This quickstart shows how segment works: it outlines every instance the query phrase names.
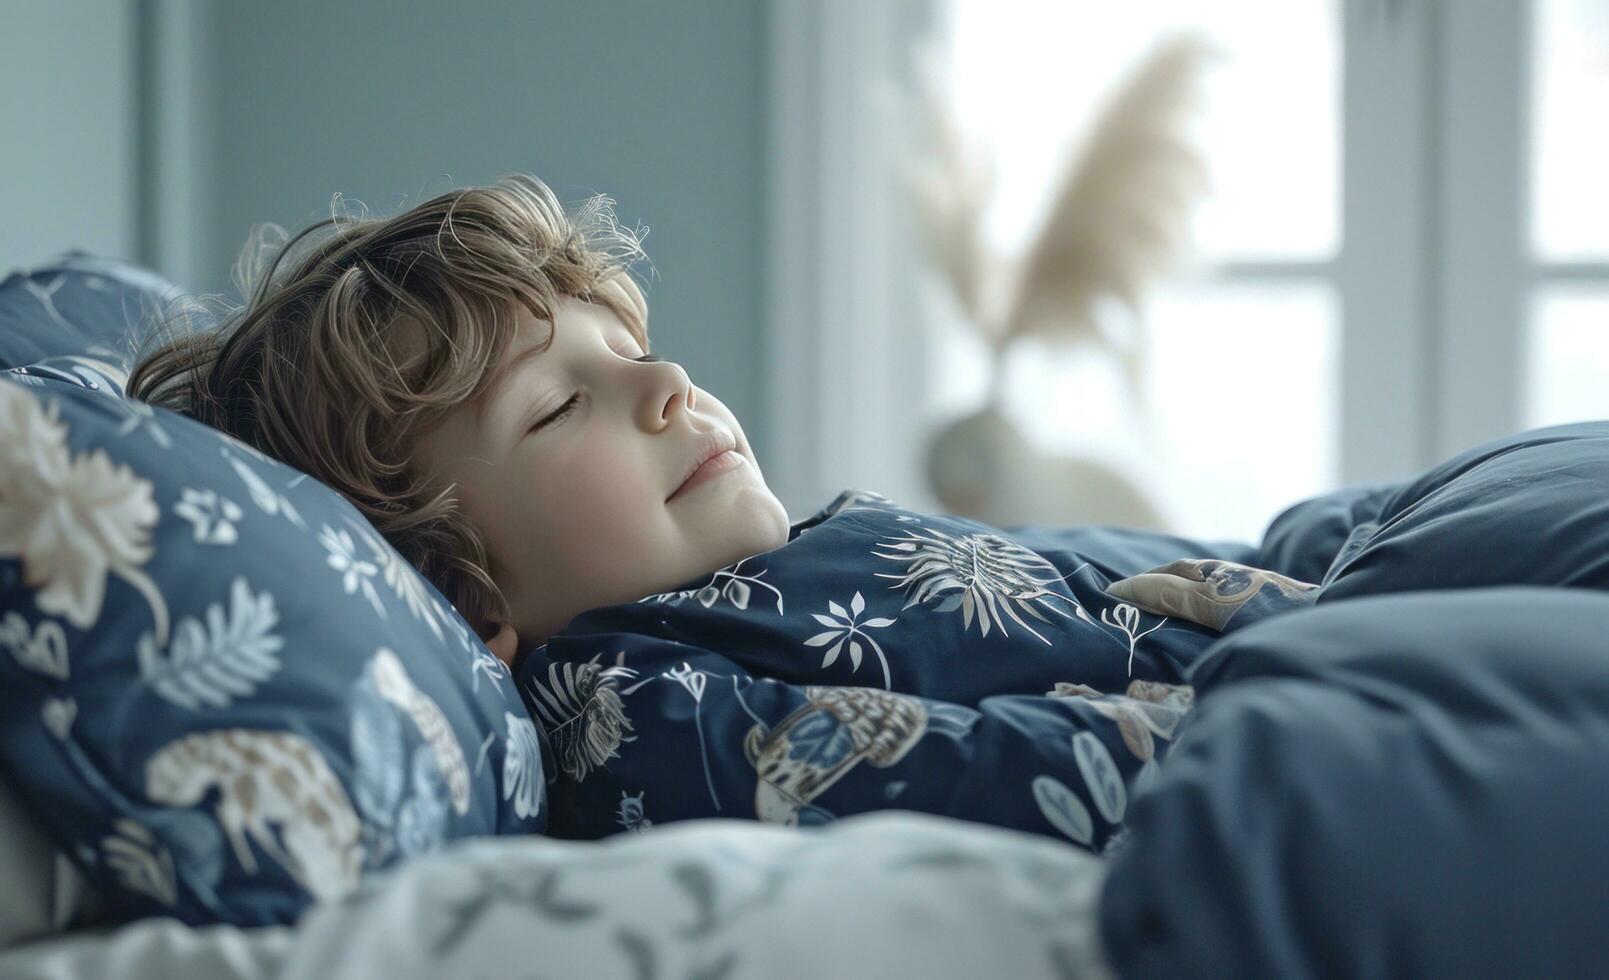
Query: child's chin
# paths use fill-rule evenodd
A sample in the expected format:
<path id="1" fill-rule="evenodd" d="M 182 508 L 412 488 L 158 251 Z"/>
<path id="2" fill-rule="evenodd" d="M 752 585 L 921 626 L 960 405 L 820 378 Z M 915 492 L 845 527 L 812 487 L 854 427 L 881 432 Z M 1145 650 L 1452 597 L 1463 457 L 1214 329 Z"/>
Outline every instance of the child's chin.
<path id="1" fill-rule="evenodd" d="M 708 494 L 699 506 L 710 522 L 704 530 L 712 540 L 730 544 L 726 550 L 743 552 L 720 565 L 728 564 L 740 558 L 778 548 L 787 542 L 790 525 L 785 508 L 764 484 L 747 483 Z"/>

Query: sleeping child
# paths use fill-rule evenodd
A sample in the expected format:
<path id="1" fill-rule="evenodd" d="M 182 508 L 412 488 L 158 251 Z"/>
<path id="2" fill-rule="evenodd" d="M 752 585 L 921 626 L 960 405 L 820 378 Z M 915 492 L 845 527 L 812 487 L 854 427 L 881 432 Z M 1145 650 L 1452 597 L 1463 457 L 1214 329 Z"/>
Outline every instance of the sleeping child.
<path id="1" fill-rule="evenodd" d="M 769 488 L 739 419 L 675 363 L 650 354 L 647 302 L 628 272 L 641 247 L 598 197 L 572 215 L 538 179 L 516 174 L 492 185 L 450 192 L 389 219 L 332 217 L 288 241 L 262 273 L 243 272 L 245 303 L 215 327 L 166 338 L 132 372 L 129 395 L 187 413 L 309 473 L 346 496 L 460 611 L 512 673 L 543 737 L 553 835 L 590 838 L 692 817 L 737 817 L 801 826 L 878 808 L 912 809 L 1050 834 L 1102 851 L 1120 830 L 1129 798 L 1148 783 L 1193 701 L 1183 672 L 1232 622 L 1306 604 L 1314 587 L 1248 566 L 1257 549 L 1116 528 L 996 528 L 958 517 L 909 511 L 873 492 L 848 490 L 805 519 L 793 522 Z"/>

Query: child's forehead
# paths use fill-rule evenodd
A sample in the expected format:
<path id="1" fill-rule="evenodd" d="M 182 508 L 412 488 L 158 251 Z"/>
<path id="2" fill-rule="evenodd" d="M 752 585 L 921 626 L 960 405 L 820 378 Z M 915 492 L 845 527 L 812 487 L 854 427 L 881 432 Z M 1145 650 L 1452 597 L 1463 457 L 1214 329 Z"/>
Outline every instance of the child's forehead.
<path id="1" fill-rule="evenodd" d="M 504 363 L 511 363 L 531 347 L 546 348 L 556 333 L 570 334 L 579 331 L 585 336 L 598 335 L 609 341 L 621 337 L 630 337 L 646 344 L 646 324 L 637 325 L 623 318 L 603 303 L 567 296 L 554 305 L 550 317 L 543 317 L 526 308 L 519 309 L 516 333 L 503 356 Z"/>
<path id="2" fill-rule="evenodd" d="M 647 350 L 645 324 L 641 333 L 605 305 L 567 297 L 553 309 L 551 318 L 544 318 L 527 309 L 520 310 L 515 334 L 503 353 L 498 365 L 491 369 L 479 396 L 479 415 L 484 414 L 508 380 L 533 360 L 539 362 L 562 333 L 572 342 L 576 331 L 601 336 L 605 343 L 626 337 L 634 338 Z"/>

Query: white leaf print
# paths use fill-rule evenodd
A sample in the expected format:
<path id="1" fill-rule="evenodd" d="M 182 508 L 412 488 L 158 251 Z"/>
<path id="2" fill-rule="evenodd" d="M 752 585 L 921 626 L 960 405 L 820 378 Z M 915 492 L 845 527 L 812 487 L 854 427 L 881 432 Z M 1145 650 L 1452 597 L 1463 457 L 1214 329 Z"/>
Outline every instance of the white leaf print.
<path id="1" fill-rule="evenodd" d="M 69 698 L 48 698 L 41 707 L 42 719 L 47 728 L 59 739 L 65 740 L 76 717 L 77 707 L 75 699 Z"/>
<path id="2" fill-rule="evenodd" d="M 478 691 L 479 677 L 483 674 L 489 678 L 494 685 L 498 678 L 509 673 L 507 666 L 485 649 L 475 650 L 470 667 L 472 684 L 472 692 Z"/>
<path id="3" fill-rule="evenodd" d="M 1090 732 L 1078 732 L 1071 738 L 1077 763 L 1086 785 L 1101 814 L 1109 823 L 1116 824 L 1122 820 L 1126 807 L 1126 795 L 1123 782 L 1118 769 L 1110 754 L 1097 736 Z"/>
<path id="4" fill-rule="evenodd" d="M 131 399 L 119 398 L 116 403 L 127 412 L 127 418 L 117 432 L 119 436 L 125 436 L 139 429 L 144 431 L 162 449 L 171 449 L 172 440 L 155 420 L 155 415 L 151 406 Z M 126 375 L 120 374 L 116 384 L 120 388 L 126 388 Z"/>
<path id="5" fill-rule="evenodd" d="M 893 688 L 886 657 L 874 638 L 864 630 L 890 626 L 896 621 L 891 618 L 875 617 L 863 623 L 855 622 L 866 608 L 863 595 L 857 590 L 850 601 L 848 612 L 836 602 L 828 600 L 830 614 L 811 614 L 820 624 L 830 627 L 828 631 L 816 634 L 804 642 L 808 646 L 822 645 L 834 639 L 839 640 L 824 658 L 821 668 L 827 668 L 836 661 L 840 647 L 847 641 L 853 671 L 858 671 L 865 649 L 861 644 L 862 639 L 876 653 L 884 676 L 885 688 Z"/>
<path id="6" fill-rule="evenodd" d="M 327 550 L 327 565 L 342 575 L 343 589 L 348 595 L 361 591 L 379 617 L 383 620 L 388 618 L 387 612 L 380 600 L 371 580 L 380 572 L 375 564 L 356 558 L 354 542 L 344 529 L 337 530 L 326 524 L 321 526 L 319 541 Z"/>
<path id="7" fill-rule="evenodd" d="M 71 674 L 64 630 L 58 621 L 42 619 L 31 635 L 26 620 L 17 612 L 7 612 L 0 624 L 0 645 L 8 648 L 20 667 L 59 680 L 67 680 Z"/>
<path id="8" fill-rule="evenodd" d="M 431 602 L 437 617 L 452 630 L 463 650 L 472 655 L 486 652 L 482 650 L 477 651 L 477 644 L 470 642 L 470 631 L 462 620 L 460 616 L 456 615 L 456 607 L 452 607 L 455 613 L 449 613 L 440 600 L 432 596 Z M 506 666 L 502 670 L 507 673 Z"/>
<path id="9" fill-rule="evenodd" d="M 547 685 L 534 677 L 527 683 L 528 699 L 547 736 L 561 771 L 572 780 L 581 781 L 594 768 L 602 767 L 608 759 L 618 757 L 618 748 L 632 728 L 618 689 L 618 674 L 598 664 L 598 655 L 584 665 L 568 662 L 549 664 Z M 558 774 L 546 774 L 549 780 L 556 779 Z"/>
<path id="10" fill-rule="evenodd" d="M 243 576 L 233 580 L 227 619 L 221 602 L 208 605 L 205 628 L 195 617 L 181 618 L 166 656 L 159 650 L 149 633 L 142 635 L 136 644 L 141 679 L 167 701 L 194 711 L 204 704 L 217 708 L 227 707 L 236 698 L 250 697 L 259 685 L 275 674 L 282 665 L 275 655 L 283 646 L 283 639 L 271 632 L 278 621 L 272 595 L 266 591 L 254 598 Z"/>
<path id="11" fill-rule="evenodd" d="M 747 609 L 755 588 L 767 589 L 775 596 L 777 613 L 782 616 L 784 603 L 782 594 L 777 588 L 760 580 L 767 570 L 763 568 L 750 574 L 743 573 L 743 566 L 757 556 L 751 556 L 713 572 L 710 582 L 699 588 L 649 595 L 637 601 L 642 602 L 661 602 L 678 605 L 688 599 L 695 598 L 702 606 L 709 607 L 724 596 L 739 609 Z M 724 587 L 717 586 L 723 579 L 727 581 Z"/>
<path id="12" fill-rule="evenodd" d="M 831 648 L 825 656 L 821 666 L 824 668 L 832 665 L 838 657 L 839 653 L 843 646 L 843 640 L 841 637 L 838 642 Z M 842 634 L 842 636 L 847 636 L 847 634 Z"/>
<path id="13" fill-rule="evenodd" d="M 118 575 L 138 590 L 151 606 L 157 634 L 166 639 L 168 609 L 158 587 L 138 568 L 152 557 L 151 532 L 159 517 L 150 482 L 139 478 L 129 467 L 115 463 L 101 448 L 73 457 L 66 443 L 67 427 L 58 420 L 54 402 L 47 409 L 22 387 L 0 383 L 0 557 L 19 556 L 39 610 L 62 617 L 77 628 L 89 630 L 100 616 L 108 573 Z"/>
<path id="14" fill-rule="evenodd" d="M 963 631 L 970 629 L 975 614 L 984 637 L 995 627 L 1008 636 L 1007 617 L 1047 645 L 1052 642 L 1024 621 L 1020 613 L 1049 624 L 1042 611 L 1064 616 L 1075 615 L 1055 605 L 1058 601 L 1079 608 L 1074 599 L 1052 588 L 1064 585 L 1061 574 L 1043 556 L 996 534 L 970 534 L 954 536 L 932 528 L 919 527 L 905 530 L 906 540 L 879 542 L 872 556 L 902 563 L 907 567 L 903 574 L 876 573 L 878 577 L 897 579 L 895 587 L 907 590 L 904 608 L 940 599 L 933 611 L 949 611 L 956 608 L 957 594 L 963 615 Z"/>
<path id="15" fill-rule="evenodd" d="M 177 900 L 177 887 L 174 864 L 170 854 L 145 827 L 131 820 L 119 818 L 114 825 L 114 834 L 101 839 L 101 849 L 106 865 L 114 871 L 120 884 L 129 891 L 150 896 L 163 906 L 173 906 Z"/>
<path id="16" fill-rule="evenodd" d="M 544 783 L 540 775 L 540 747 L 535 727 L 528 717 L 520 717 L 505 711 L 505 723 L 507 731 L 506 750 L 503 771 L 503 799 L 513 801 L 516 814 L 521 818 L 534 817 L 540 809 L 540 797 Z"/>
<path id="17" fill-rule="evenodd" d="M 399 658 L 388 648 L 380 647 L 370 662 L 368 669 L 380 694 L 408 714 L 435 752 L 437 761 L 448 786 L 455 812 L 462 815 L 469 809 L 469 776 L 466 758 L 449 722 L 435 701 L 418 689 L 408 676 Z"/>
<path id="18" fill-rule="evenodd" d="M 1132 634 L 1139 624 L 1139 613 L 1136 607 L 1128 603 L 1120 603 L 1115 608 L 1102 611 L 1102 618 L 1104 622 L 1110 614 L 1113 624 L 1127 633 Z"/>
<path id="19" fill-rule="evenodd" d="M 437 610 L 421 576 L 394 549 L 364 526 L 348 520 L 366 541 L 373 556 L 373 564 L 380 569 L 383 580 L 404 603 L 414 616 L 425 623 L 439 640 L 444 640 L 444 635 L 440 624 L 437 620 Z"/>
<path id="20" fill-rule="evenodd" d="M 684 661 L 680 666 L 664 672 L 661 676 L 674 680 L 683 686 L 697 702 L 701 702 L 706 685 L 706 675 L 700 670 L 696 670 Z"/>
<path id="21" fill-rule="evenodd" d="M 1087 809 L 1072 790 L 1051 776 L 1043 775 L 1034 778 L 1031 785 L 1033 794 L 1043 816 L 1057 829 L 1074 841 L 1088 846 L 1093 838 L 1093 822 Z"/>
<path id="22" fill-rule="evenodd" d="M 282 514 L 299 528 L 306 529 L 306 524 L 290 501 L 270 487 L 266 481 L 253 470 L 249 464 L 232 456 L 226 447 L 220 447 L 220 451 L 246 486 L 253 501 L 264 513 L 271 515 Z"/>
<path id="23" fill-rule="evenodd" d="M 60 326 L 73 333 L 78 332 L 62 316 L 54 303 L 54 295 L 68 279 L 64 274 L 59 274 L 46 285 L 40 285 L 30 276 L 23 278 L 22 283 L 26 290 L 34 296 L 51 318 Z"/>
<path id="24" fill-rule="evenodd" d="M 244 516 L 241 508 L 234 502 L 220 496 L 210 489 L 198 489 L 186 487 L 182 489 L 181 501 L 173 507 L 174 512 L 192 523 L 195 528 L 196 543 L 227 545 L 234 544 L 237 539 L 236 523 Z"/>

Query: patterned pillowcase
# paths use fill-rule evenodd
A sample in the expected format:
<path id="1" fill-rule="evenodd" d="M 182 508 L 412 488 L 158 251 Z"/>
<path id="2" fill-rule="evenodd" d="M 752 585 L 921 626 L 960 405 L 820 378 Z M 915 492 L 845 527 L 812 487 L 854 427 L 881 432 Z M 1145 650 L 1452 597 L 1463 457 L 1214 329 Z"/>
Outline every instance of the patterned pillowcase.
<path id="1" fill-rule="evenodd" d="M 508 674 L 446 600 L 388 545 L 352 505 L 329 488 L 192 419 L 120 398 L 107 377 L 71 359 L 0 374 L 0 763 L 41 825 L 104 891 L 114 919 L 164 913 L 194 924 L 292 922 L 311 901 L 345 894 L 366 874 L 463 836 L 539 832 L 547 823 L 543 747 Z"/>
<path id="2" fill-rule="evenodd" d="M 133 349 L 144 327 L 179 290 L 174 284 L 149 270 L 113 259 L 96 257 L 75 249 L 33 269 L 12 271 L 0 284 L 0 370 L 64 355 L 86 355 L 126 373 L 132 366 Z"/>

